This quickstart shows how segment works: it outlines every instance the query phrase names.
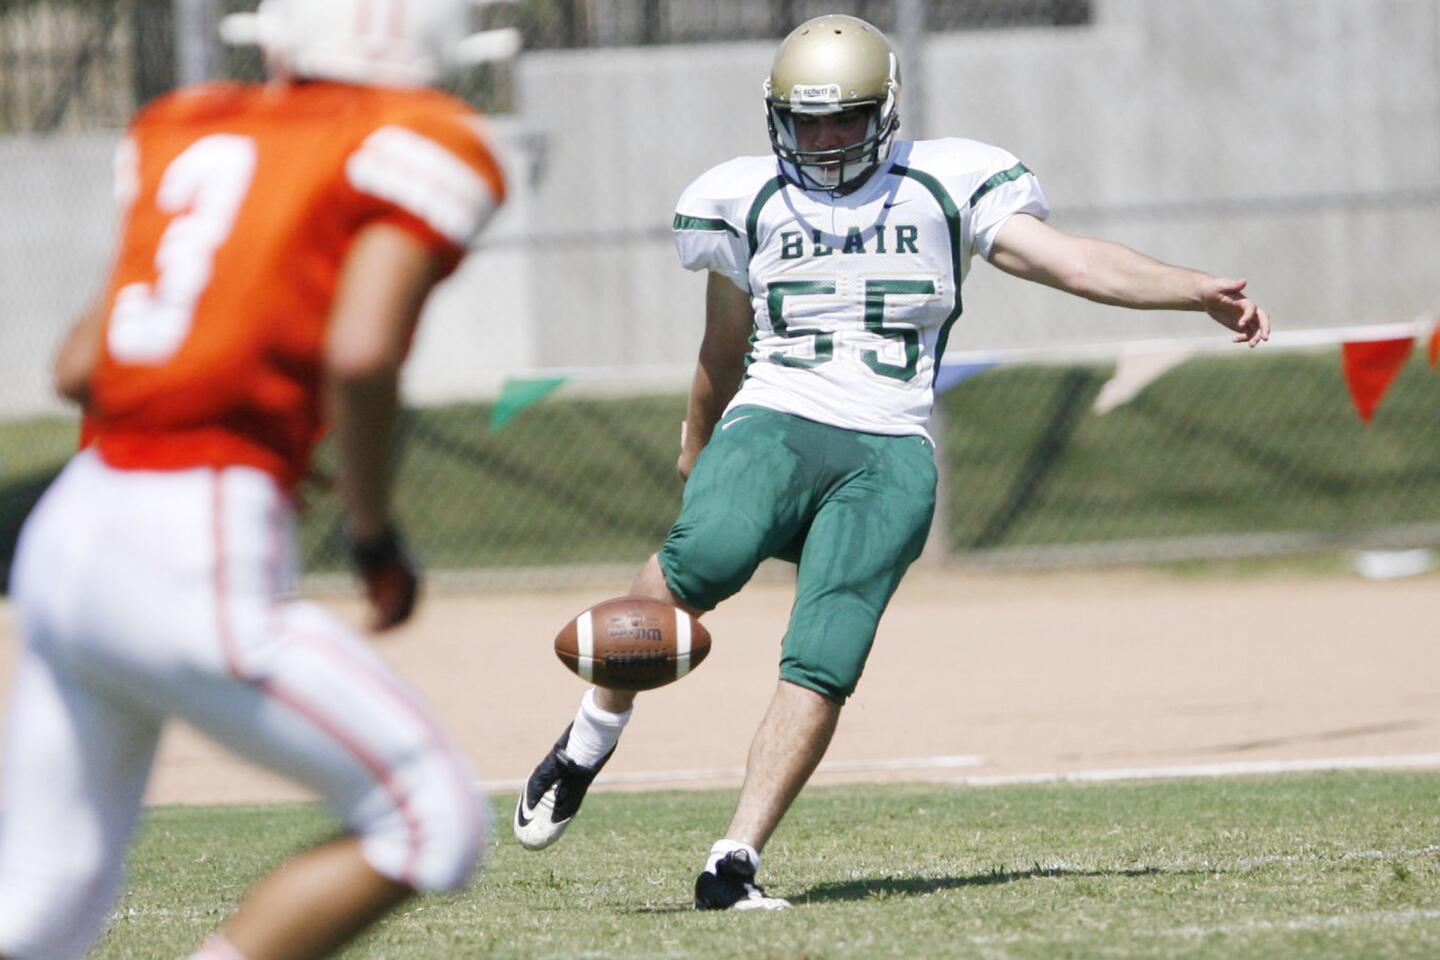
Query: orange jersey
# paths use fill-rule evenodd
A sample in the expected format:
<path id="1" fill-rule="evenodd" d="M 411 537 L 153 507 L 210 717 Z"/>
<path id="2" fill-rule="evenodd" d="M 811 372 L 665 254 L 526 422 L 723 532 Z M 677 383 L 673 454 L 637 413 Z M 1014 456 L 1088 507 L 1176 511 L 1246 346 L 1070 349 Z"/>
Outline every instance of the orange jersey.
<path id="1" fill-rule="evenodd" d="M 434 251 L 447 274 L 505 196 L 502 175 L 480 132 L 478 115 L 461 101 L 440 92 L 311 82 L 291 85 L 206 85 L 166 97 L 138 115 L 117 157 L 117 189 L 130 206 L 106 298 L 102 356 L 91 378 L 85 431 L 106 461 L 117 468 L 152 469 L 244 465 L 266 470 L 288 488 L 302 477 L 322 428 L 320 391 L 326 329 L 343 262 L 356 234 L 374 222 L 404 228 Z"/>

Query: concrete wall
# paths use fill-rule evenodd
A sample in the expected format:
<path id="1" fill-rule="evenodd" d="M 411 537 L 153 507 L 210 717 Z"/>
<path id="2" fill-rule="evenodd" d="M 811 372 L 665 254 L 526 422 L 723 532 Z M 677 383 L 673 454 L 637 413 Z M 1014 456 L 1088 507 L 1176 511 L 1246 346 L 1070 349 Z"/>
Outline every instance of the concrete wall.
<path id="1" fill-rule="evenodd" d="M 911 117 L 908 130 L 989 140 L 1015 151 L 1041 177 L 1061 228 L 1116 239 L 1171 261 L 1251 278 L 1251 291 L 1289 328 L 1397 320 L 1440 308 L 1434 249 L 1440 233 L 1440 0 L 1096 0 L 1097 22 L 1083 28 L 1033 28 L 933 36 L 913 78 L 925 85 L 929 117 Z M 409 381 L 412 396 L 429 401 L 492 391 L 507 373 L 536 367 L 613 366 L 683 367 L 692 361 L 701 328 L 704 280 L 677 267 L 667 227 L 677 194 L 702 170 L 733 155 L 768 151 L 760 91 L 774 45 L 748 43 L 700 47 L 532 53 L 519 64 L 520 116 L 498 126 L 516 196 L 476 256 L 438 296 L 427 319 Z M 0 143 L 0 409 L 43 405 L 43 362 L 58 331 L 99 279 L 109 235 L 108 137 Z M 977 262 L 952 344 L 958 349 L 1208 333 L 1212 325 L 1190 315 L 1132 313 L 1091 305 L 1008 278 Z"/>
<path id="2" fill-rule="evenodd" d="M 1440 307 L 1434 252 L 1440 214 L 1440 2 L 1422 0 L 1099 0 L 1093 27 L 979 32 L 932 36 L 919 77 L 926 87 L 926 134 L 969 136 L 1007 146 L 1040 174 L 1061 228 L 1120 240 L 1167 260 L 1246 277 L 1280 324 L 1294 328 L 1400 319 Z M 536 198 L 537 230 L 565 245 L 539 269 L 542 355 L 554 363 L 689 360 L 698 336 L 703 282 L 679 269 L 663 232 L 675 198 L 693 175 L 730 156 L 768 150 L 759 93 L 774 47 L 763 43 L 680 49 L 537 54 L 525 59 L 521 87 L 526 121 L 554 134 L 547 178 Z M 967 283 L 967 310 L 951 341 L 957 349 L 1210 332 L 1210 323 L 1188 315 L 1131 313 L 1091 305 L 1013 280 L 980 263 Z M 580 241 L 586 235 L 613 230 L 627 242 Z"/>
<path id="3" fill-rule="evenodd" d="M 114 136 L 97 135 L 53 139 L 0 138 L 0 415 L 55 408 L 49 389 L 48 361 L 68 318 L 75 316 L 92 296 L 103 274 L 114 228 L 111 170 Z"/>

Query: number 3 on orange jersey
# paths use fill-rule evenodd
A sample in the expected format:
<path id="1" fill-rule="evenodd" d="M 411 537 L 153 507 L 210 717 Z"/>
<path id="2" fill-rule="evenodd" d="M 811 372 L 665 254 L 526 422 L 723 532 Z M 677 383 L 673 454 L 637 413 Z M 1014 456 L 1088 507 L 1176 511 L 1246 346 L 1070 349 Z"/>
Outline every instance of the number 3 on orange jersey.
<path id="1" fill-rule="evenodd" d="M 108 350 L 117 361 L 133 364 L 160 364 L 173 355 L 188 335 L 197 301 L 210 281 L 215 253 L 229 236 L 252 181 L 256 165 L 256 145 L 250 137 L 218 133 L 195 141 L 165 168 L 155 201 L 162 212 L 177 214 L 164 231 L 155 254 L 156 280 L 152 283 L 132 283 L 117 291 L 107 333 Z"/>

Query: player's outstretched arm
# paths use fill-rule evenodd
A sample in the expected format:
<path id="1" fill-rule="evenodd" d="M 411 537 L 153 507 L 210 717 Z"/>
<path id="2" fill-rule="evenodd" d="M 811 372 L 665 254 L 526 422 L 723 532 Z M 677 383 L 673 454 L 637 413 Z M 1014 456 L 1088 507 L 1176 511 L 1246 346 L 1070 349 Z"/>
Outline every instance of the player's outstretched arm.
<path id="1" fill-rule="evenodd" d="M 692 384 L 682 436 L 682 449 L 677 466 L 682 479 L 686 479 L 695 460 L 709 439 L 720 417 L 738 389 L 744 370 L 744 361 L 754 320 L 749 294 L 722 275 L 711 271 L 708 279 L 706 305 L 706 324 L 695 375 Z"/>
<path id="2" fill-rule="evenodd" d="M 400 368 L 406 356 L 421 307 L 441 272 L 437 256 L 407 231 L 379 223 L 358 235 L 344 264 L 329 327 L 325 355 L 327 401 L 339 462 L 339 478 L 347 513 L 347 530 L 354 546 L 353 553 L 373 610 L 372 629 L 385 630 L 408 619 L 417 595 L 418 578 L 389 518 L 390 467 Z"/>
<path id="3" fill-rule="evenodd" d="M 989 260 L 1005 272 L 1098 302 L 1139 309 L 1167 309 L 1201 311 L 1235 333 L 1234 341 L 1254 347 L 1269 338 L 1270 324 L 1268 314 L 1243 293 L 1246 280 L 1221 278 L 1199 271 L 1163 263 L 1120 244 L 1066 234 L 1027 214 L 1016 214 L 1003 226 L 996 238 Z"/>

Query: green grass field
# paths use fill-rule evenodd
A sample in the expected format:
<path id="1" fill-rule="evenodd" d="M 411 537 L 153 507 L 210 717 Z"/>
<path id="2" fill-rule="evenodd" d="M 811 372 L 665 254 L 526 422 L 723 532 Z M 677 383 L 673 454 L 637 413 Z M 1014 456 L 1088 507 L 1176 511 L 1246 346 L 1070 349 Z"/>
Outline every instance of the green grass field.
<path id="1" fill-rule="evenodd" d="M 796 908 L 779 914 L 697 914 L 688 903 L 699 860 L 728 818 L 734 791 L 597 793 L 562 844 L 541 853 L 523 852 L 504 829 L 511 798 L 495 801 L 501 839 L 480 881 L 464 894 L 413 901 L 345 955 L 356 958 L 730 958 L 1102 957 L 1349 958 L 1440 956 L 1440 773 L 1344 773 L 1266 778 L 987 788 L 911 785 L 814 788 L 804 793 L 766 852 L 764 874 L 770 892 L 793 900 Z M 151 812 L 134 851 L 130 885 L 96 959 L 180 957 L 231 909 L 248 884 L 287 852 L 325 837 L 330 826 L 317 807 L 292 805 L 251 808 L 160 808 Z"/>

